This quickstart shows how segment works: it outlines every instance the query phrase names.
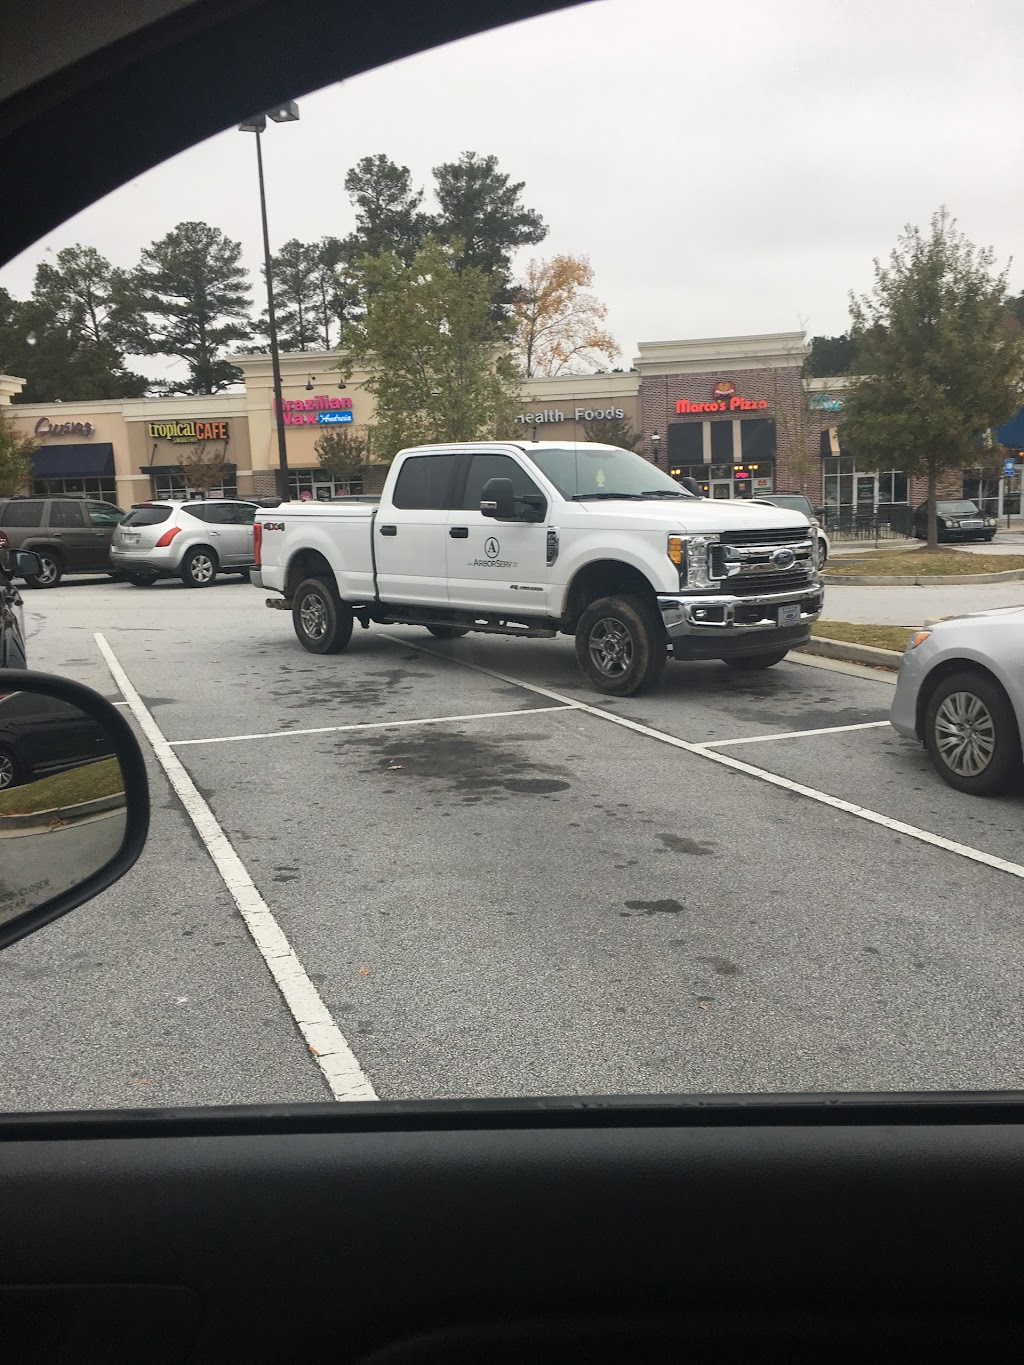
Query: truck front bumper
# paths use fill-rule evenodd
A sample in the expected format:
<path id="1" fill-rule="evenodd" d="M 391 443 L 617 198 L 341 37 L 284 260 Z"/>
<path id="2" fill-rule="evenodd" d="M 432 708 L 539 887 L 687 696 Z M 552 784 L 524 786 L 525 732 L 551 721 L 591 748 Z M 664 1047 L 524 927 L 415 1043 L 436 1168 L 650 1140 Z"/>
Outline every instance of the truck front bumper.
<path id="1" fill-rule="evenodd" d="M 824 591 L 819 579 L 815 579 L 798 588 L 780 592 L 738 596 L 722 591 L 705 595 L 659 595 L 658 601 L 666 631 L 676 657 L 688 659 L 718 659 L 747 654 L 768 653 L 783 647 L 791 648 L 806 642 L 810 635 L 810 627 L 821 613 Z M 782 608 L 799 608 L 796 621 L 784 621 Z"/>

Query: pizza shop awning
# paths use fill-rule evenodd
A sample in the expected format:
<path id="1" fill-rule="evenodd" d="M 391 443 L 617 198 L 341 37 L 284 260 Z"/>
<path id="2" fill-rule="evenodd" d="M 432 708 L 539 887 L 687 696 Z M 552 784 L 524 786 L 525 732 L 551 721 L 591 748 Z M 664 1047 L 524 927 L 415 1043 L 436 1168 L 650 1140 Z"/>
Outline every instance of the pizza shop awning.
<path id="1" fill-rule="evenodd" d="M 85 444 L 71 444 L 39 447 L 31 453 L 32 475 L 34 479 L 110 476 L 114 475 L 114 461 L 112 443 L 104 442 Z"/>

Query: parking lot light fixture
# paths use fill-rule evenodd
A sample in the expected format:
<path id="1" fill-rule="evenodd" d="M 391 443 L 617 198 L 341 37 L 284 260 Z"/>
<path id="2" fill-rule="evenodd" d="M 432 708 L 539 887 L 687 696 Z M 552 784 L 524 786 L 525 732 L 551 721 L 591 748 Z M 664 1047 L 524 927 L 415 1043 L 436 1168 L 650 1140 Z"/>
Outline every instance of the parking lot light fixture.
<path id="1" fill-rule="evenodd" d="M 267 298 L 268 327 L 278 450 L 277 484 L 279 497 L 285 502 L 289 500 L 288 471 L 279 348 L 276 321 L 261 142 L 268 118 L 275 123 L 296 122 L 299 117 L 298 105 L 293 101 L 288 101 L 242 122 L 239 126 L 239 131 L 255 133 Z"/>

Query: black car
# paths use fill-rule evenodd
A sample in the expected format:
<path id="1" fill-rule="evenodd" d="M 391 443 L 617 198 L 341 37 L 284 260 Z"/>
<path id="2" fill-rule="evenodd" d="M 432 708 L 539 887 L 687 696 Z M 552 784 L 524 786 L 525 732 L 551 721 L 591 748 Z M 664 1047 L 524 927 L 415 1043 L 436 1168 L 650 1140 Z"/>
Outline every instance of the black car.
<path id="1" fill-rule="evenodd" d="M 996 519 L 982 512 L 973 501 L 965 499 L 953 500 L 939 500 L 936 504 L 938 539 L 942 541 L 967 540 L 977 540 L 992 541 L 996 531 Z M 914 536 L 918 539 L 926 539 L 928 534 L 928 512 L 927 503 L 923 503 L 915 509 L 913 525 Z"/>
<path id="2" fill-rule="evenodd" d="M 114 529 L 124 517 L 123 511 L 114 504 L 86 498 L 66 496 L 30 496 L 0 499 L 0 526 L 6 533 L 13 548 L 33 551 L 39 559 L 37 572 L 23 574 L 28 587 L 47 588 L 56 586 L 64 573 L 111 573 L 109 550 Z"/>
<path id="3" fill-rule="evenodd" d="M 77 707 L 59 699 L 30 692 L 15 691 L 0 696 L 0 790 L 76 767 L 112 755 L 113 750 L 106 732 L 100 724 Z"/>
<path id="4" fill-rule="evenodd" d="M 7 534 L 0 530 L 0 667 L 25 669 L 27 665 L 24 632 L 22 599 L 13 581 L 16 573 L 32 570 L 39 567 L 34 554 L 13 550 Z"/>

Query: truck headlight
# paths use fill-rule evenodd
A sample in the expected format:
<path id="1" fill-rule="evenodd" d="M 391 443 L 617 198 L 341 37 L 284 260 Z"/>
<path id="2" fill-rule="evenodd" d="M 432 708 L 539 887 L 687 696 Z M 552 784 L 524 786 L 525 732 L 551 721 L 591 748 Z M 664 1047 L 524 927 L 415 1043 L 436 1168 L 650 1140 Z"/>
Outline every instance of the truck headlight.
<path id="1" fill-rule="evenodd" d="M 689 586 L 704 589 L 718 588 L 721 581 L 727 574 L 725 564 L 717 565 L 713 562 L 714 551 L 720 546 L 719 536 L 693 536 L 688 539 L 686 549 L 687 582 Z"/>

